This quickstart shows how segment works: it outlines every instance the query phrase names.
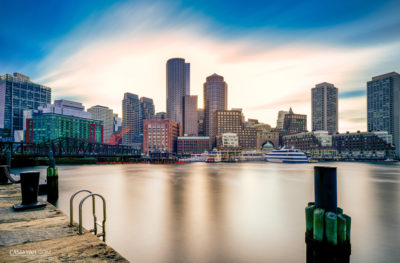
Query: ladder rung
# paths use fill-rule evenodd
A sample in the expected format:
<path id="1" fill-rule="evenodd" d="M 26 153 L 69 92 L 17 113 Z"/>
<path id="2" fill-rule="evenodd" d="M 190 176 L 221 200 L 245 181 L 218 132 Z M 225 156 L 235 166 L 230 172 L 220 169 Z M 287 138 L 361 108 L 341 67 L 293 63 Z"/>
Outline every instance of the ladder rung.
<path id="1" fill-rule="evenodd" d="M 100 233 L 95 236 L 99 237 L 104 236 L 104 233 Z"/>
<path id="2" fill-rule="evenodd" d="M 90 232 L 95 232 L 95 229 L 91 229 L 91 230 L 88 231 Z"/>

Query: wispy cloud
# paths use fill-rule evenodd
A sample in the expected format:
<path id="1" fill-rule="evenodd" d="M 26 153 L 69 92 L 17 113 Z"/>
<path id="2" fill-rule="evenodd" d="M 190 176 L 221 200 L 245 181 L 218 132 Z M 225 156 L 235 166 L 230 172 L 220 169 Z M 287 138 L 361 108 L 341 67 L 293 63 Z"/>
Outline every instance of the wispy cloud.
<path id="1" fill-rule="evenodd" d="M 393 64 L 386 64 L 388 59 L 393 59 L 392 53 L 399 57 L 399 43 L 386 43 L 378 45 L 357 47 L 351 46 L 344 46 L 314 41 L 317 37 L 326 34 L 320 32 L 308 37 L 301 38 L 270 31 L 254 31 L 244 35 L 226 34 L 225 28 L 218 28 L 206 17 L 191 10 L 177 10 L 172 7 L 160 4 L 149 5 L 124 3 L 116 5 L 99 17 L 95 16 L 88 19 L 73 32 L 63 38 L 57 47 L 42 62 L 38 68 L 39 81 L 44 82 L 53 89 L 54 97 L 78 97 L 88 106 L 98 104 L 108 106 L 121 113 L 121 102 L 124 91 L 153 98 L 158 111 L 165 111 L 165 62 L 172 57 L 184 57 L 191 65 L 191 81 L 192 93 L 201 95 L 199 105 L 202 105 L 202 86 L 206 76 L 215 72 L 224 76 L 228 84 L 229 107 L 243 107 L 247 117 L 258 118 L 263 121 L 275 124 L 277 111 L 292 106 L 296 112 L 310 114 L 310 89 L 317 83 L 325 81 L 333 83 L 341 90 L 341 98 L 356 99 L 361 96 L 360 89 L 372 74 L 376 74 L 377 70 L 375 65 L 384 65 L 380 70 L 394 71 Z M 343 117 L 344 127 L 359 129 L 363 125 L 354 118 Z M 363 113 L 359 103 L 353 110 Z M 341 109 L 343 103 L 347 106 L 348 100 L 339 104 Z"/>

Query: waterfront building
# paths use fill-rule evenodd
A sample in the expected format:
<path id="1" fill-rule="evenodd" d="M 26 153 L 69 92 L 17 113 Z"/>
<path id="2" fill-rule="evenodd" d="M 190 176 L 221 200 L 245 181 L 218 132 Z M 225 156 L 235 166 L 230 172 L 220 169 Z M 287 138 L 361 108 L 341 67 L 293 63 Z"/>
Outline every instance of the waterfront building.
<path id="1" fill-rule="evenodd" d="M 283 129 L 290 133 L 298 133 L 307 131 L 307 115 L 301 114 L 295 114 L 292 109 L 293 108 L 290 108 L 289 113 L 284 115 L 284 125 Z"/>
<path id="2" fill-rule="evenodd" d="M 78 117 L 69 115 L 65 115 L 54 113 L 33 113 L 32 119 L 27 119 L 26 142 L 29 143 L 37 143 L 46 142 L 65 137 L 70 138 L 81 139 L 99 142 L 103 142 L 103 125 L 102 121 Z"/>
<path id="3" fill-rule="evenodd" d="M 197 136 L 198 134 L 198 117 L 197 106 L 198 96 L 192 95 L 188 95 L 184 96 L 184 121 L 183 126 L 184 134 L 190 136 Z"/>
<path id="4" fill-rule="evenodd" d="M 125 93 L 122 102 L 122 128 L 127 129 L 126 133 L 122 136 L 122 145 L 133 145 L 134 137 L 140 134 L 140 104 L 139 97 L 135 94 L 129 93 Z"/>
<path id="5" fill-rule="evenodd" d="M 14 131 L 23 130 L 24 123 L 23 120 L 23 110 L 36 109 L 41 105 L 51 103 L 51 89 L 43 85 L 32 82 L 29 77 L 19 73 L 13 73 L 13 75 L 7 74 L 0 76 L 0 136 L 1 140 L 12 141 L 14 140 Z"/>
<path id="6" fill-rule="evenodd" d="M 24 110 L 23 115 L 24 122 L 25 140 L 28 143 L 38 143 L 53 140 L 64 137 L 88 140 L 99 142 L 103 142 L 104 138 L 104 134 L 103 121 L 92 119 L 92 113 L 85 111 L 85 108 L 82 103 L 66 100 L 57 100 L 52 104 L 44 104 L 39 106 L 37 110 Z"/>
<path id="7" fill-rule="evenodd" d="M 180 154 L 200 154 L 210 149 L 209 143 L 210 141 L 208 136 L 186 136 L 182 137 L 182 136 L 177 138 L 177 153 Z"/>
<path id="8" fill-rule="evenodd" d="M 393 143 L 396 148 L 396 155 L 398 159 L 400 156 L 400 75 L 396 71 L 382 75 L 373 77 L 372 80 L 367 82 L 367 112 L 368 131 L 386 131 L 393 136 Z"/>
<path id="9" fill-rule="evenodd" d="M 332 144 L 337 150 L 339 155 L 344 157 L 353 158 L 371 159 L 376 158 L 385 158 L 387 157 L 392 158 L 395 154 L 395 148 L 392 142 L 392 135 L 385 131 L 361 132 L 359 131 L 355 133 L 349 133 L 349 132 L 338 134 L 333 135 L 332 140 Z"/>
<path id="10" fill-rule="evenodd" d="M 276 128 L 279 129 L 283 129 L 284 125 L 284 121 L 285 115 L 289 113 L 289 111 L 279 111 L 278 114 L 277 123 Z"/>
<path id="11" fill-rule="evenodd" d="M 166 98 L 167 112 L 167 118 L 177 123 L 183 124 L 183 116 L 184 112 L 183 101 L 183 97 L 186 95 L 190 95 L 190 64 L 185 62 L 184 58 L 172 58 L 167 61 L 166 70 L 166 90 L 167 94 Z"/>
<path id="12" fill-rule="evenodd" d="M 312 130 L 315 131 L 325 130 L 329 132 L 329 134 L 333 134 L 337 133 L 338 129 L 338 89 L 332 84 L 325 82 L 318 84 L 312 90 Z"/>
<path id="13" fill-rule="evenodd" d="M 90 107 L 87 111 L 92 114 L 91 115 L 92 119 L 97 120 L 101 120 L 103 123 L 103 135 L 104 133 L 103 139 L 103 143 L 109 143 L 110 138 L 114 131 L 114 115 L 113 110 L 105 106 L 95 105 L 97 106 Z"/>
<path id="14" fill-rule="evenodd" d="M 278 149 L 280 144 L 279 143 L 279 137 L 280 133 L 279 132 L 267 129 L 257 129 L 256 132 L 256 149 L 260 150 L 264 149 L 264 145 L 268 145 L 268 149 L 271 144 L 273 149 Z"/>
<path id="15" fill-rule="evenodd" d="M 166 112 L 157 112 L 155 116 L 155 119 L 158 120 L 163 120 L 167 119 L 167 115 Z"/>
<path id="16" fill-rule="evenodd" d="M 227 85 L 223 77 L 218 75 L 214 73 L 213 75 L 207 77 L 205 82 L 203 86 L 204 112 L 204 133 L 206 136 L 210 136 L 211 140 L 216 139 L 213 135 L 214 128 L 214 124 L 213 120 L 214 116 L 214 112 L 218 110 L 227 110 Z"/>
<path id="17" fill-rule="evenodd" d="M 145 97 L 141 97 L 140 100 L 140 134 L 143 134 L 143 120 L 147 120 L 154 119 L 155 117 L 155 109 L 153 101 L 153 99 Z"/>
<path id="18" fill-rule="evenodd" d="M 218 110 L 214 112 L 214 122 L 213 126 L 214 130 L 212 134 L 212 146 L 216 145 L 216 137 L 225 133 L 234 133 L 238 135 L 239 141 L 239 146 L 246 150 L 252 150 L 256 149 L 257 135 L 257 130 L 252 127 L 244 127 L 243 123 L 244 117 L 240 108 L 235 110 Z"/>
<path id="19" fill-rule="evenodd" d="M 333 157 L 337 155 L 337 151 L 332 145 L 332 135 L 330 135 L 328 131 L 313 131 L 311 132 L 305 132 L 283 136 L 283 145 L 287 148 L 294 148 L 310 154 L 315 157 Z"/>
<path id="20" fill-rule="evenodd" d="M 158 151 L 174 153 L 176 152 L 177 138 L 182 135 L 182 125 L 175 122 L 171 120 L 144 120 L 143 139 L 143 152 L 146 153 L 152 152 L 157 150 Z"/>

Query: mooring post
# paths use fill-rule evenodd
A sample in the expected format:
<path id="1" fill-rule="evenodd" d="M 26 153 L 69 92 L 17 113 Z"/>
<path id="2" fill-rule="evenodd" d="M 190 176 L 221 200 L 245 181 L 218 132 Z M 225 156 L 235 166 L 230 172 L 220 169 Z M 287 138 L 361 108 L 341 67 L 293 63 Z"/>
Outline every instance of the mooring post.
<path id="1" fill-rule="evenodd" d="M 315 207 L 323 209 L 327 212 L 332 212 L 337 213 L 337 174 L 336 167 L 322 167 L 314 166 L 314 180 L 315 202 Z"/>
<path id="2" fill-rule="evenodd" d="M 58 199 L 59 194 L 58 191 L 58 169 L 55 164 L 54 155 L 53 157 L 53 153 L 50 149 L 49 154 L 49 166 L 47 169 L 47 201 L 54 205 L 55 205 Z"/>
<path id="3" fill-rule="evenodd" d="M 11 171 L 12 158 L 11 153 L 11 152 L 9 149 L 6 153 L 6 163 L 8 166 Z"/>
<path id="4" fill-rule="evenodd" d="M 343 214 L 343 209 L 337 207 L 337 176 L 336 167 L 320 167 L 316 166 L 314 169 L 314 186 L 315 202 L 309 202 L 305 210 L 306 214 L 306 233 L 307 255 L 307 262 L 320 263 L 327 262 L 327 260 L 338 259 L 334 262 L 349 262 L 351 252 L 350 237 L 351 218 L 347 215 Z"/>
<path id="5" fill-rule="evenodd" d="M 18 211 L 19 210 L 23 210 L 33 208 L 37 208 L 46 206 L 46 203 L 38 201 L 38 190 L 39 184 L 40 172 L 36 172 L 32 171 L 34 172 L 24 172 L 20 174 L 21 181 L 21 185 L 22 203 L 20 204 L 14 204 L 13 208 Z"/>

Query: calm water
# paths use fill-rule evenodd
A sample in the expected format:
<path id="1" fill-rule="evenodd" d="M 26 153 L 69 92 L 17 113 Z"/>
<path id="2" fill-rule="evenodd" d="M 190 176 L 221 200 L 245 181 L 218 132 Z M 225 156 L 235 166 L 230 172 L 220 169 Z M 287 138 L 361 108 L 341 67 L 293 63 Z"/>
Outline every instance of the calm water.
<path id="1" fill-rule="evenodd" d="M 308 201 L 313 201 L 313 164 L 283 164 L 259 163 L 216 164 L 194 163 L 181 165 L 115 165 L 59 166 L 60 199 L 58 207 L 69 215 L 69 197 L 78 189 L 86 188 L 103 195 L 107 201 L 107 243 L 132 262 L 298 262 L 306 262 L 306 245 L 304 241 L 305 223 L 304 208 Z M 336 163 L 327 163 L 338 168 L 338 203 L 352 218 L 352 249 L 351 262 L 400 262 L 400 164 Z M 85 227 L 91 228 L 90 202 L 86 202 Z M 45 172 L 44 167 L 35 167 L 41 170 Z M 98 214 L 99 219 L 101 214 L 100 208 Z"/>

